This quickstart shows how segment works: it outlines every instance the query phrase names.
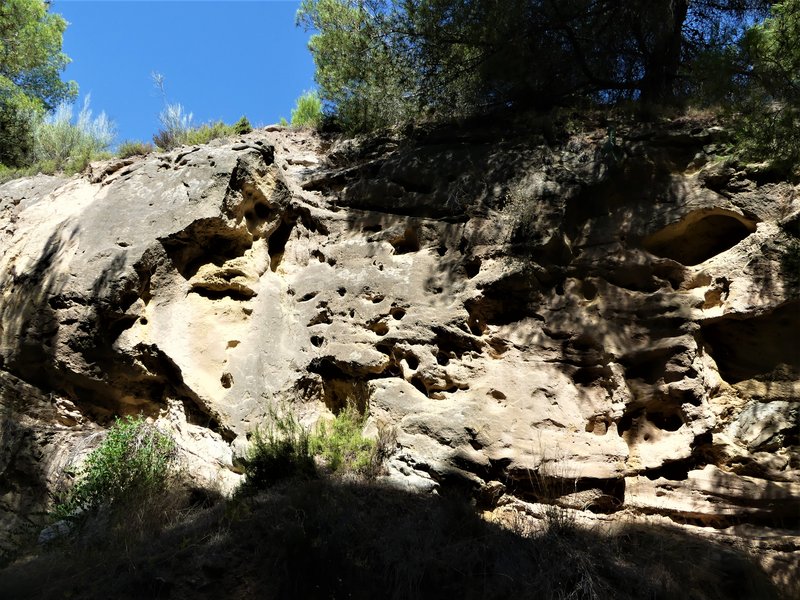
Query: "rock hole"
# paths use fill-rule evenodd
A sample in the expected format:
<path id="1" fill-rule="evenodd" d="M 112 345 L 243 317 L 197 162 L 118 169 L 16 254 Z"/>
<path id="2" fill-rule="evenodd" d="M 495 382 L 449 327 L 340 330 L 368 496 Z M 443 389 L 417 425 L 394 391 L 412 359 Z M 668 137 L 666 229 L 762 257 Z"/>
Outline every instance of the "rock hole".
<path id="1" fill-rule="evenodd" d="M 643 414 L 644 410 L 640 408 L 634 409 L 627 412 L 621 417 L 618 423 L 617 430 L 620 436 L 622 437 L 633 428 L 634 424 Z"/>
<path id="2" fill-rule="evenodd" d="M 595 365 L 593 366 L 581 367 L 576 370 L 572 377 L 575 383 L 586 386 L 590 385 L 598 381 L 602 381 L 612 376 L 611 369 L 606 365 Z"/>
<path id="3" fill-rule="evenodd" d="M 482 264 L 480 258 L 475 257 L 465 263 L 464 266 L 465 272 L 470 279 L 478 275 Z"/>
<path id="4" fill-rule="evenodd" d="M 334 258 L 328 258 L 326 262 L 327 262 L 328 265 L 332 267 L 336 265 L 337 263 L 336 259 Z"/>
<path id="5" fill-rule="evenodd" d="M 232 386 L 233 382 L 233 377 L 231 373 L 226 372 L 222 374 L 220 381 L 223 388 L 228 389 Z"/>
<path id="6" fill-rule="evenodd" d="M 800 302 L 795 301 L 784 305 L 763 316 L 741 319 L 730 317 L 703 325 L 701 330 L 708 347 L 709 352 L 716 362 L 722 376 L 729 384 L 786 370 L 795 372 L 795 377 L 800 369 L 800 352 L 798 352 L 798 336 L 791 333 L 800 331 Z M 790 380 L 794 377 L 790 374 L 786 374 Z"/>
<path id="7" fill-rule="evenodd" d="M 340 297 L 344 297 L 344 296 L 346 293 L 346 289 L 343 287 L 339 287 L 337 290 L 337 292 Z"/>
<path id="8" fill-rule="evenodd" d="M 436 356 L 437 363 L 442 366 L 445 366 L 449 364 L 450 360 L 449 356 L 443 352 L 438 352 Z"/>
<path id="9" fill-rule="evenodd" d="M 638 379 L 650 384 L 654 384 L 665 377 L 666 366 L 669 359 L 675 352 L 675 348 L 665 347 L 641 351 L 635 354 L 625 356 L 620 359 L 626 370 L 625 379 Z"/>
<path id="10" fill-rule="evenodd" d="M 590 419 L 585 427 L 586 432 L 601 436 L 606 435 L 609 429 L 609 421 L 607 417 L 603 415 Z"/>
<path id="11" fill-rule="evenodd" d="M 411 370 L 416 370 L 419 366 L 419 361 L 417 357 L 413 354 L 409 354 L 405 356 L 405 360 L 407 364 Z"/>
<path id="12" fill-rule="evenodd" d="M 584 279 L 581 283 L 581 292 L 584 298 L 588 301 L 593 301 L 597 297 L 598 293 L 598 289 L 596 285 L 590 281 Z"/>
<path id="13" fill-rule="evenodd" d="M 467 321 L 467 325 L 469 329 L 470 333 L 476 336 L 482 336 L 486 328 L 486 324 L 482 323 L 480 319 L 476 317 L 470 316 Z"/>
<path id="14" fill-rule="evenodd" d="M 199 286 L 193 286 L 191 292 L 210 300 L 221 300 L 227 298 L 239 302 L 245 302 L 249 300 L 255 295 L 255 291 L 246 288 L 210 289 Z"/>
<path id="15" fill-rule="evenodd" d="M 390 311 L 391 316 L 396 320 L 402 320 L 406 314 L 406 310 L 402 308 L 396 307 L 397 308 L 392 308 Z"/>
<path id="16" fill-rule="evenodd" d="M 236 348 L 240 343 L 240 341 L 238 340 L 231 340 L 227 342 L 227 348 L 230 349 Z"/>
<path id="17" fill-rule="evenodd" d="M 320 251 L 319 250 L 315 250 L 311 252 L 311 256 L 317 259 L 320 263 L 324 263 L 326 262 L 326 258 L 324 254 Z"/>
<path id="18" fill-rule="evenodd" d="M 275 272 L 280 264 L 285 251 L 285 247 L 292 232 L 294 226 L 293 222 L 282 221 L 276 230 L 270 236 L 268 242 L 268 252 L 270 256 L 270 267 L 271 271 Z"/>
<path id="19" fill-rule="evenodd" d="M 385 295 L 377 294 L 371 298 L 372 303 L 377 304 L 381 302 L 385 299 Z"/>
<path id="20" fill-rule="evenodd" d="M 676 413 L 668 414 L 661 412 L 648 412 L 647 415 L 648 420 L 661 430 L 670 431 L 676 431 L 682 427 L 684 423 L 680 415 Z M 649 435 L 645 434 L 645 440 L 649 439 Z"/>
<path id="21" fill-rule="evenodd" d="M 368 328 L 379 336 L 384 336 L 389 332 L 389 328 L 387 324 L 382 321 L 379 321 L 368 325 Z"/>
<path id="22" fill-rule="evenodd" d="M 325 337 L 313 335 L 315 336 L 311 336 L 310 341 L 312 345 L 316 347 L 320 347 L 324 342 L 324 338 Z"/>
<path id="23" fill-rule="evenodd" d="M 438 256 L 443 257 L 447 252 L 447 248 L 442 246 L 440 246 L 437 248 L 437 252 Z"/>
<path id="24" fill-rule="evenodd" d="M 707 211 L 694 211 L 677 223 L 668 226 L 642 240 L 642 247 L 654 255 L 672 259 L 681 264 L 691 266 L 699 264 L 731 248 L 756 230 L 755 222 L 730 211 L 719 210 L 716 214 L 707 214 Z"/>
<path id="25" fill-rule="evenodd" d="M 674 481 L 682 481 L 688 479 L 688 475 L 689 471 L 695 468 L 694 464 L 689 460 L 681 460 L 667 463 L 658 468 L 645 471 L 644 475 L 651 480 L 655 480 L 661 478 Z"/>
<path id="26" fill-rule="evenodd" d="M 318 295 L 318 292 L 314 291 L 315 292 L 308 292 L 297 301 L 301 302 L 306 302 L 314 298 Z"/>
<path id="27" fill-rule="evenodd" d="M 148 319 L 145 317 L 141 317 L 139 320 L 141 325 L 147 325 L 148 323 Z"/>
<path id="28" fill-rule="evenodd" d="M 409 227 L 404 231 L 403 235 L 389 240 L 389 242 L 394 248 L 396 255 L 420 251 L 420 246 L 419 240 L 415 230 Z"/>
<path id="29" fill-rule="evenodd" d="M 375 224 L 366 225 L 363 229 L 362 232 L 367 232 L 374 233 L 382 231 L 383 228 L 381 224 L 377 223 Z"/>
<path id="30" fill-rule="evenodd" d="M 225 221 L 214 218 L 196 220 L 187 228 L 168 237 L 158 239 L 176 269 L 186 280 L 191 279 L 203 265 L 212 264 L 220 266 L 229 260 L 243 255 L 253 244 L 252 236 L 248 233 L 230 229 Z"/>
<path id="31" fill-rule="evenodd" d="M 321 310 L 308 322 L 307 326 L 309 327 L 321 324 L 328 325 L 332 324 L 332 319 L 330 311 L 326 307 L 326 309 Z"/>
<path id="32" fill-rule="evenodd" d="M 427 388 L 422 380 L 420 376 L 414 376 L 410 381 L 411 384 L 424 395 L 427 396 L 429 395 Z"/>
<path id="33" fill-rule="evenodd" d="M 490 392 L 491 397 L 497 400 L 505 400 L 507 397 L 504 393 L 498 390 L 494 389 L 493 388 Z"/>
<path id="34" fill-rule="evenodd" d="M 269 209 L 267 205 L 263 203 L 257 203 L 254 207 L 255 214 L 259 219 L 264 220 L 268 218 L 270 213 Z"/>

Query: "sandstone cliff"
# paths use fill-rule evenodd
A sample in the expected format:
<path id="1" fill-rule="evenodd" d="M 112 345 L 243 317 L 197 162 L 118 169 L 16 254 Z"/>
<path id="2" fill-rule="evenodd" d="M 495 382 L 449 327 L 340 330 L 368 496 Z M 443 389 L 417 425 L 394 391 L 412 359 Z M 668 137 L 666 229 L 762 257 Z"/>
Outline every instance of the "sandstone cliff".
<path id="1" fill-rule="evenodd" d="M 488 518 L 501 520 L 511 512 L 539 515 L 544 504 L 559 504 L 584 520 L 647 519 L 672 523 L 755 550 L 775 579 L 787 586 L 798 581 L 800 509 L 800 204 L 794 186 L 777 178 L 763 165 L 741 166 L 717 157 L 725 133 L 718 128 L 677 121 L 663 127 L 621 126 L 615 146 L 603 128 L 552 140 L 525 128 L 476 127 L 361 141 L 330 140 L 306 132 L 267 128 L 231 141 L 94 165 L 90 174 L 69 179 L 41 176 L 0 185 L 0 476 L 0 525 L 9 532 L 0 549 L 9 555 L 39 522 L 65 469 L 86 453 L 115 414 L 143 414 L 170 424 L 197 485 L 231 491 L 240 479 L 234 460 L 273 402 L 291 402 L 308 424 L 352 399 L 370 408 L 369 432 L 392 427 L 398 443 L 385 479 L 396 487 L 425 492 L 458 485 L 474 495 Z"/>

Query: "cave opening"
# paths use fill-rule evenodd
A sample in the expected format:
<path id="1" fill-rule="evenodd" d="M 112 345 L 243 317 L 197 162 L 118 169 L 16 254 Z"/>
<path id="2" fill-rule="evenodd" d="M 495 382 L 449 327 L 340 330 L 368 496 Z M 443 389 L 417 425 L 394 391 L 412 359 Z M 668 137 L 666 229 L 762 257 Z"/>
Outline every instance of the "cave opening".
<path id="1" fill-rule="evenodd" d="M 644 249 L 657 256 L 670 259 L 687 266 L 697 265 L 733 247 L 755 231 L 755 223 L 733 213 L 721 212 L 698 217 L 692 213 L 679 222 L 668 226 L 641 241 Z"/>

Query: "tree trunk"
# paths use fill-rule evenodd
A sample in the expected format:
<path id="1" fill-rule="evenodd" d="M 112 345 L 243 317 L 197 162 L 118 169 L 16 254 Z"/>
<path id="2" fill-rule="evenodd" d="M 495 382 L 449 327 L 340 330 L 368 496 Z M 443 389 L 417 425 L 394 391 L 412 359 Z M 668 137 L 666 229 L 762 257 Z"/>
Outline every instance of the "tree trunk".
<path id="1" fill-rule="evenodd" d="M 687 17 L 689 0 L 668 0 L 667 12 L 668 17 L 662 30 L 657 34 L 653 46 L 645 56 L 644 65 L 645 70 L 640 89 L 640 97 L 643 102 L 658 103 L 668 102 L 674 99 L 675 83 L 681 63 L 681 55 L 683 47 L 683 25 Z"/>

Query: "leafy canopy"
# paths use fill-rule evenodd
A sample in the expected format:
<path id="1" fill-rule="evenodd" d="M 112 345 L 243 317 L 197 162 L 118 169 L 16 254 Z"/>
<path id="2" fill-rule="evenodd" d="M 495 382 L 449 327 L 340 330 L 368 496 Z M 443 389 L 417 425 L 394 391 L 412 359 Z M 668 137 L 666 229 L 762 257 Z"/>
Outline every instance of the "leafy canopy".
<path id="1" fill-rule="evenodd" d="M 75 82 L 63 82 L 59 76 L 70 60 L 61 50 L 66 21 L 60 16 L 49 12 L 49 3 L 42 0 L 4 0 L 0 5 L 0 130 L 4 131 L 0 143 L 0 164 L 19 165 L 29 158 L 32 142 L 31 122 L 34 116 L 55 108 L 62 101 L 73 99 L 78 92 Z"/>
<path id="2" fill-rule="evenodd" d="M 728 47 L 738 39 L 745 24 L 764 15 L 771 2 L 762 0 L 303 0 L 297 15 L 297 23 L 314 32 L 308 44 L 316 63 L 316 80 L 327 112 L 335 115 L 347 130 L 366 130 L 418 118 L 453 118 L 504 109 L 547 108 L 560 104 L 583 102 L 608 103 L 620 100 L 642 100 L 653 103 L 677 102 L 687 97 L 706 74 L 692 69 L 709 51 Z"/>

